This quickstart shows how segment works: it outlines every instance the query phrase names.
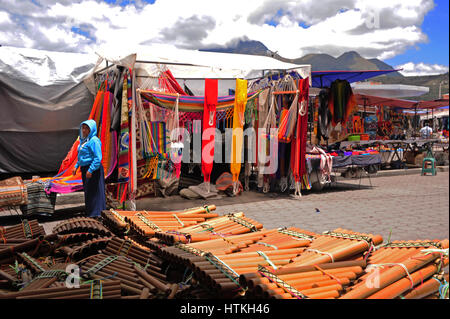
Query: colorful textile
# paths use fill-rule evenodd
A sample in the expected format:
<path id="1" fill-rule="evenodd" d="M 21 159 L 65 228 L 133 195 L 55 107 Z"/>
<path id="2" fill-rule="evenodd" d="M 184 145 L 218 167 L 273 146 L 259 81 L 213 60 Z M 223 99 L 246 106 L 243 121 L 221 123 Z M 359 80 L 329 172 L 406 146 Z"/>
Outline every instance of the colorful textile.
<path id="1" fill-rule="evenodd" d="M 96 125 L 100 132 L 99 136 L 103 147 L 109 148 L 102 151 L 102 166 L 104 170 L 104 175 L 107 177 L 112 173 L 117 163 L 117 138 L 115 133 L 105 132 L 110 130 L 108 124 L 111 121 L 112 93 L 107 91 L 106 80 L 99 88 L 89 118 L 96 121 Z M 78 154 L 78 147 L 80 142 L 78 138 L 72 146 L 68 154 L 61 164 L 58 174 L 54 177 L 37 179 L 32 181 L 37 182 L 45 183 L 47 192 L 62 193 L 69 193 L 83 189 L 81 173 L 79 169 L 74 177 L 72 171 L 76 165 Z M 105 126 L 104 134 L 100 133 Z"/>
<path id="2" fill-rule="evenodd" d="M 150 102 L 162 107 L 170 109 L 174 109 L 175 104 L 177 95 L 172 93 L 163 93 L 155 91 L 150 91 L 142 90 L 141 94 L 144 98 Z M 204 107 L 204 103 L 205 97 L 194 96 L 184 95 L 180 95 L 179 100 L 179 111 L 184 112 L 202 112 Z M 231 108 L 235 105 L 235 96 L 231 95 L 226 96 L 219 96 L 218 99 L 216 108 L 217 112 L 225 110 Z M 261 91 L 249 93 L 246 92 L 246 101 L 255 99 Z"/>
<path id="3" fill-rule="evenodd" d="M 241 168 L 242 158 L 243 132 L 243 127 L 245 123 L 244 113 L 247 100 L 247 80 L 236 79 L 236 91 L 234 107 L 233 122 L 233 133 L 232 137 L 231 158 L 230 167 L 233 178 L 233 182 L 237 182 Z"/>
<path id="4" fill-rule="evenodd" d="M 177 93 L 183 95 L 194 95 L 192 94 L 187 94 L 179 84 L 169 69 L 161 73 L 158 79 L 159 87 L 165 92 L 173 93 Z"/>
<path id="5" fill-rule="evenodd" d="M 357 106 L 356 99 L 352 91 L 352 89 L 348 81 L 344 80 L 335 80 L 331 86 L 331 90 L 329 98 L 329 108 L 331 112 L 332 116 L 332 123 L 335 127 L 339 122 L 344 127 L 349 117 L 355 110 Z"/>
<path id="6" fill-rule="evenodd" d="M 50 215 L 54 213 L 54 211 L 56 200 L 56 193 L 51 193 L 49 194 L 46 192 L 44 183 L 38 182 L 25 181 L 26 190 L 28 198 L 28 203 L 20 207 L 21 210 L 24 216 L 27 216 L 35 214 L 44 215 Z"/>
<path id="7" fill-rule="evenodd" d="M 299 97 L 298 102 L 300 103 L 299 108 L 298 114 L 297 127 L 295 136 L 292 141 L 291 146 L 291 167 L 296 184 L 296 194 L 300 196 L 300 185 L 302 177 L 306 174 L 306 165 L 305 156 L 306 152 L 307 130 L 308 107 L 309 87 L 309 79 L 307 78 L 305 79 L 300 79 L 298 83 Z"/>
<path id="8" fill-rule="evenodd" d="M 201 158 L 202 162 L 202 171 L 204 178 L 204 182 L 210 182 L 211 172 L 213 167 L 214 153 L 215 134 L 216 120 L 216 111 L 218 92 L 218 79 L 205 79 L 205 99 L 203 115 L 202 150 L 202 154 Z"/>
<path id="9" fill-rule="evenodd" d="M 118 162 L 118 182 L 128 182 L 129 178 L 129 115 L 128 92 L 128 81 L 129 75 L 127 71 L 124 75 L 123 84 L 122 102 L 121 111 L 121 128 L 119 140 L 119 147 L 118 151 L 119 153 Z"/>

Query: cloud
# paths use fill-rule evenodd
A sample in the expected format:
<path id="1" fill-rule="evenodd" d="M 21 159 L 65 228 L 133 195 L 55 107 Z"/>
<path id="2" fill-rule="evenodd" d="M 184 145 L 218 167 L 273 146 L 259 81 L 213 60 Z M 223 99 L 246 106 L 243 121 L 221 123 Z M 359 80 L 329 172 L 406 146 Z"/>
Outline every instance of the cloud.
<path id="1" fill-rule="evenodd" d="M 197 14 L 186 19 L 182 18 L 177 21 L 172 27 L 167 27 L 161 30 L 161 42 L 166 43 L 174 44 L 178 44 L 182 47 L 189 48 L 198 48 L 201 44 L 201 40 L 205 39 L 208 35 L 208 31 L 214 29 L 216 24 L 215 20 L 211 17 L 207 16 L 198 17 Z"/>
<path id="2" fill-rule="evenodd" d="M 375 1 L 359 0 L 264 0 L 235 0 L 221 1 L 199 0 L 195 1 L 175 0 L 156 1 L 152 4 L 142 0 L 130 1 L 129 5 L 120 5 L 121 1 L 110 3 L 100 0 L 68 1 L 32 0 L 14 1 L 0 0 L 0 44 L 6 45 L 73 52 L 92 52 L 103 46 L 132 48 L 136 45 L 158 43 L 171 44 L 182 48 L 199 49 L 208 47 L 234 45 L 233 39 L 245 38 L 261 42 L 271 50 L 286 58 L 298 58 L 308 53 L 327 53 L 336 57 L 347 51 L 354 50 L 369 58 L 387 59 L 392 58 L 421 43 L 426 43 L 428 38 L 421 28 L 425 15 L 434 8 L 434 0 L 379 0 Z"/>
<path id="3" fill-rule="evenodd" d="M 437 64 L 433 64 L 417 63 L 409 62 L 401 65 L 395 66 L 395 69 L 403 69 L 400 73 L 406 76 L 419 76 L 432 75 L 443 74 L 449 72 L 449 66 L 441 65 Z"/>

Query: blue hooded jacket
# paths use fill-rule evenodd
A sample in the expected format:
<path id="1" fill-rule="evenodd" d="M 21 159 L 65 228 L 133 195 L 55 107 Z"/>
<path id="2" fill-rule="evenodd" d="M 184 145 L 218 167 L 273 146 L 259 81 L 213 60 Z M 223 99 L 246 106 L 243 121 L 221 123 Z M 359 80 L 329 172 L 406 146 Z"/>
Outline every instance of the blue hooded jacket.
<path id="1" fill-rule="evenodd" d="M 78 160 L 75 166 L 77 168 L 81 166 L 89 166 L 88 172 L 92 173 L 100 167 L 102 158 L 101 142 L 99 138 L 96 136 L 97 132 L 96 122 L 93 120 L 86 120 L 80 124 L 80 144 L 78 147 Z M 87 138 L 82 138 L 82 125 L 84 124 L 88 125 L 90 129 L 90 132 Z"/>

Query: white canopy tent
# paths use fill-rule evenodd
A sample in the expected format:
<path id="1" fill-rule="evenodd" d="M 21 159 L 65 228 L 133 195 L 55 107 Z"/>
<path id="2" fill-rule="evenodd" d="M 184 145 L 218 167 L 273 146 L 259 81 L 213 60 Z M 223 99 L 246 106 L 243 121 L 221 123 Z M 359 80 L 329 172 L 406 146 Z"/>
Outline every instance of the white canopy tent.
<path id="1" fill-rule="evenodd" d="M 354 93 L 366 95 L 376 96 L 388 98 L 398 98 L 413 97 L 420 96 L 429 92 L 429 88 L 427 87 L 409 85 L 395 84 L 381 84 L 359 83 L 352 83 L 351 85 Z"/>
<path id="2" fill-rule="evenodd" d="M 99 71 L 106 66 L 105 61 L 135 69 L 138 86 L 144 89 L 152 89 L 152 82 L 147 79 L 158 78 L 162 65 L 167 66 L 181 85 L 185 84 L 197 95 L 203 95 L 204 79 L 209 78 L 219 79 L 219 95 L 228 95 L 228 89 L 235 87 L 235 78 L 250 79 L 259 78 L 271 71 L 280 71 L 295 70 L 303 78 L 309 77 L 311 82 L 311 66 L 287 63 L 265 56 L 209 52 L 180 49 L 165 45 L 154 45 L 150 46 L 139 46 L 131 49 L 126 47 L 121 53 L 114 49 L 115 57 L 100 52 L 110 52 L 106 48 L 98 53 L 104 59 L 98 61 L 95 71 Z M 137 52 L 130 55 L 129 52 Z"/>
<path id="3" fill-rule="evenodd" d="M 137 88 L 152 89 L 152 83 L 157 83 L 157 78 L 162 68 L 167 66 L 181 85 L 185 84 L 197 95 L 203 95 L 204 78 L 219 78 L 219 95 L 229 95 L 229 89 L 235 89 L 235 78 L 251 79 L 260 77 L 271 71 L 297 71 L 302 78 L 311 77 L 311 66 L 285 63 L 269 57 L 237 54 L 217 53 L 178 49 L 164 45 L 127 47 L 122 49 L 102 47 L 95 53 L 66 53 L 4 46 L 0 47 L 0 157 L 0 173 L 17 172 L 47 172 L 56 171 L 79 132 L 79 124 L 88 117 L 93 103 L 93 95 L 96 91 L 94 74 L 113 64 L 124 66 L 135 70 Z"/>

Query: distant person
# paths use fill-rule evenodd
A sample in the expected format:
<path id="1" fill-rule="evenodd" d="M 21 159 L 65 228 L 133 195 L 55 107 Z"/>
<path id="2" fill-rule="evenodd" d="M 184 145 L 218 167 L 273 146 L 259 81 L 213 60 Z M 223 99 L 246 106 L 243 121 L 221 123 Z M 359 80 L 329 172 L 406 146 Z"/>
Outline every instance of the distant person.
<path id="1" fill-rule="evenodd" d="M 430 126 L 429 128 L 428 122 L 426 122 L 424 128 L 423 126 L 420 130 L 420 134 L 423 139 L 427 139 L 430 138 L 433 132 L 432 128 Z"/>
<path id="2" fill-rule="evenodd" d="M 78 148 L 78 159 L 72 173 L 75 175 L 79 166 L 81 170 L 84 193 L 85 201 L 85 210 L 88 217 L 100 217 L 101 211 L 106 209 L 105 189 L 104 178 L 104 170 L 101 163 L 102 157 L 102 149 L 100 139 L 96 136 L 97 132 L 96 123 L 94 120 L 88 120 L 81 123 L 80 128 L 80 144 Z"/>

